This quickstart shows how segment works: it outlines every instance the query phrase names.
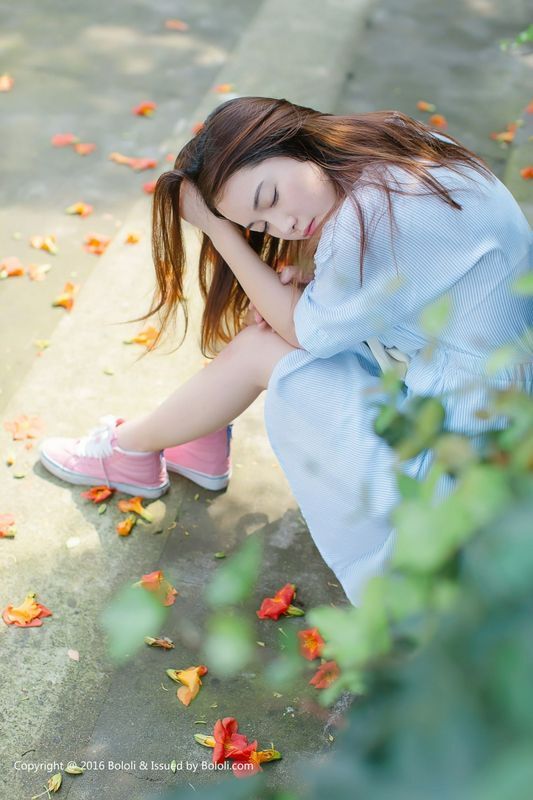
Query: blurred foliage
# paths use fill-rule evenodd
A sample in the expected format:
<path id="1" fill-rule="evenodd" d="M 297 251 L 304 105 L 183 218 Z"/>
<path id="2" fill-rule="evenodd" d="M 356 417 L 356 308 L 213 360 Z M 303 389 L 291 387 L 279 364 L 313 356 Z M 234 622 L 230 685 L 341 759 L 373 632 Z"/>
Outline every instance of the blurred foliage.
<path id="1" fill-rule="evenodd" d="M 514 39 L 505 39 L 500 41 L 500 48 L 505 51 L 516 49 L 526 45 L 530 45 L 533 41 L 533 23 L 525 29 L 517 34 Z"/>
<path id="2" fill-rule="evenodd" d="M 533 648 L 533 397 L 513 387 L 493 391 L 490 405 L 480 412 L 486 420 L 506 421 L 477 439 L 445 430 L 444 409 L 437 397 L 419 397 L 397 409 L 401 382 L 391 373 L 383 375 L 384 400 L 374 427 L 404 461 L 427 448 L 433 452 L 432 466 L 422 481 L 397 472 L 401 498 L 392 515 L 398 538 L 389 572 L 368 582 L 360 608 L 317 607 L 307 612 L 303 626 L 317 626 L 325 640 L 324 658 L 338 661 L 341 677 L 320 694 L 320 702 L 327 707 L 347 690 L 358 696 L 346 715 L 347 727 L 337 735 L 334 751 L 319 764 L 309 763 L 293 784 L 280 791 L 267 787 L 267 771 L 241 782 L 232 778 L 190 792 L 180 789 L 168 795 L 168 800 L 198 799 L 301 800 L 369 798 L 379 800 L 530 800 L 533 793 L 533 692 L 531 688 Z M 258 550 L 251 554 L 250 541 L 224 565 L 207 597 L 242 602 L 253 588 L 241 571 L 258 571 Z M 303 674 L 294 630 L 280 656 L 266 667 L 265 675 L 276 681 L 299 681 Z M 239 650 L 239 657 L 227 659 L 236 671 L 245 665 L 244 629 L 233 632 L 216 617 L 212 633 L 218 646 Z M 425 315 L 428 331 L 438 332 L 445 323 L 447 308 L 444 302 Z M 450 492 L 437 502 L 436 489 L 442 478 L 452 482 Z M 523 278 L 515 288 L 524 295 L 533 293 L 531 280 Z M 239 588 L 234 594 L 225 589 L 237 574 Z"/>
<path id="3" fill-rule="evenodd" d="M 213 579 L 207 586 L 205 593 L 206 600 L 213 609 L 234 604 L 243 600 L 251 594 L 257 580 L 261 563 L 262 549 L 262 543 L 259 537 L 251 535 L 247 538 L 238 552 L 234 553 L 228 561 L 220 566 Z"/>
<path id="4" fill-rule="evenodd" d="M 217 676 L 233 676 L 245 665 L 251 661 L 255 652 L 255 633 L 253 625 L 248 617 L 235 613 L 220 612 L 212 615 L 208 622 L 206 642 L 204 650 L 205 655 L 202 661 L 211 665 L 210 671 Z"/>
<path id="5" fill-rule="evenodd" d="M 154 594 L 136 586 L 124 586 L 115 596 L 103 612 L 101 616 L 101 624 L 108 637 L 108 651 L 112 660 L 119 664 L 125 661 L 144 645 L 144 636 L 160 629 L 168 612 L 168 608 L 163 606 Z"/>

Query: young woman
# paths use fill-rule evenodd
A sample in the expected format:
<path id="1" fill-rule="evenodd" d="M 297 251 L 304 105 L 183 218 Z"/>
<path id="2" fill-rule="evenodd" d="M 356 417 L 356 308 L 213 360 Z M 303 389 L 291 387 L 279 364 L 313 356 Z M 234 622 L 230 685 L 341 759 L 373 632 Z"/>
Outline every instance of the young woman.
<path id="1" fill-rule="evenodd" d="M 265 390 L 266 431 L 321 554 L 338 578 L 351 602 L 358 605 L 366 579 L 384 570 L 395 540 L 388 514 L 398 498 L 395 454 L 372 428 L 382 390 L 381 371 L 392 366 L 403 378 L 401 406 L 415 395 L 438 395 L 445 404 L 447 429 L 475 435 L 503 421 L 482 419 L 474 413 L 488 401 L 490 389 L 513 385 L 533 393 L 532 300 L 513 292 L 511 283 L 531 266 L 532 232 L 512 195 L 477 156 L 457 142 L 398 112 L 387 111 L 348 116 L 326 114 L 279 99 L 244 97 L 224 102 L 209 115 L 199 133 L 179 152 L 174 169 L 160 176 L 154 196 L 152 245 L 158 286 L 150 314 L 158 312 L 164 328 L 180 304 L 187 320 L 183 284 L 185 261 L 181 219 L 203 230 L 198 278 L 205 302 L 201 347 L 215 358 L 151 413 L 127 423 L 111 418 L 82 440 L 48 439 L 40 453 L 45 467 L 71 483 L 103 483 L 140 495 L 159 496 L 168 486 L 163 450 L 221 432 Z M 447 323 L 432 341 L 419 319 L 423 309 L 446 295 L 451 305 Z M 517 349 L 513 363 L 492 376 L 485 365 L 488 354 L 511 341 Z M 432 452 L 425 450 L 400 467 L 410 476 L 421 479 L 430 467 Z M 452 482 L 447 478 L 438 485 L 437 497 L 448 493 Z M 245 325 L 251 303 L 259 324 Z M 279 279 L 298 270 L 302 282 Z"/>

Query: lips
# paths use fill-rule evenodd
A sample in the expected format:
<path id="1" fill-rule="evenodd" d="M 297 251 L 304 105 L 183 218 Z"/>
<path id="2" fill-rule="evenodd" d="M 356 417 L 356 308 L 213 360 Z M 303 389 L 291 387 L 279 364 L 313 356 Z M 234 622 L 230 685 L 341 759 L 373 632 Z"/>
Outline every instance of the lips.
<path id="1" fill-rule="evenodd" d="M 314 217 L 305 231 L 304 230 L 304 235 L 306 236 L 310 235 L 313 229 L 315 219 Z"/>

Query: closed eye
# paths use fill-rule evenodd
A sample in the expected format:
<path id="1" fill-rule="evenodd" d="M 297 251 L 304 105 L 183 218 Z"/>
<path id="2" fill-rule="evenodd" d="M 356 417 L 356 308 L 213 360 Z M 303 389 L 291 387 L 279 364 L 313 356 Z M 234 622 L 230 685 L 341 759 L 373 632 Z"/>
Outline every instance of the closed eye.
<path id="1" fill-rule="evenodd" d="M 278 199 L 278 195 L 277 188 L 275 188 L 274 194 L 274 198 L 272 203 L 271 206 L 272 207 L 277 203 Z M 268 231 L 268 223 L 265 223 L 265 227 L 263 231 L 263 233 L 267 233 Z"/>

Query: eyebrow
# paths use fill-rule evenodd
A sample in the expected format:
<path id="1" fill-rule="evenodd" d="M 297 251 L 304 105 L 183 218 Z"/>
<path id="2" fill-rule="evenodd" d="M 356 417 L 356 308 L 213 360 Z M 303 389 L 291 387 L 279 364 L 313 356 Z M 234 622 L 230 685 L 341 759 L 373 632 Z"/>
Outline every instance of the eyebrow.
<path id="1" fill-rule="evenodd" d="M 253 207 L 254 210 L 257 210 L 258 206 L 260 191 L 264 181 L 261 181 L 256 190 L 254 198 Z M 255 222 L 253 222 L 246 226 L 245 230 L 249 230 Z"/>

